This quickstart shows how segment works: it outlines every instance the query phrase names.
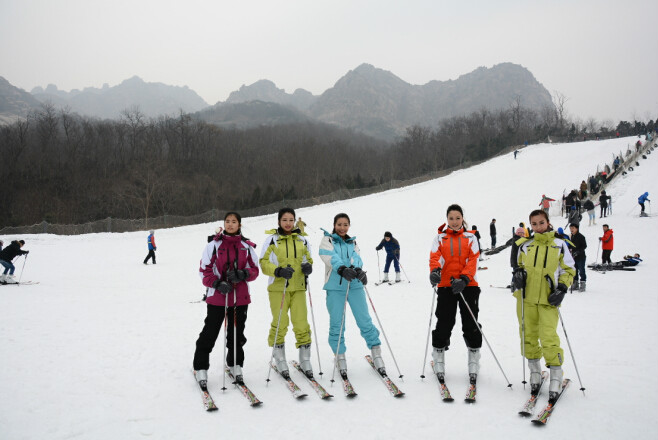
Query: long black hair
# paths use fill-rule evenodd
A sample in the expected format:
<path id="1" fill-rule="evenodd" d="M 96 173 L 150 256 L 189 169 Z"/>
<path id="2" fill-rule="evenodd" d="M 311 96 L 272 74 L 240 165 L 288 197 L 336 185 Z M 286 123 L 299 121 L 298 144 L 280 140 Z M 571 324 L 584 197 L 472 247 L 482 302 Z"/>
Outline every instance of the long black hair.
<path id="1" fill-rule="evenodd" d="M 349 217 L 346 213 L 338 213 L 334 218 L 333 224 L 333 228 L 332 233 L 336 233 L 335 226 L 338 220 L 342 218 L 346 218 L 347 219 L 349 224 L 351 224 L 351 221 Z"/>
<path id="2" fill-rule="evenodd" d="M 464 218 L 463 210 L 460 205 L 456 204 L 452 204 L 447 208 L 446 213 L 446 217 L 448 217 L 450 211 L 455 211 L 459 212 L 462 216 L 462 223 L 463 221 L 462 227 L 466 230 L 468 227 L 468 225 Z"/>

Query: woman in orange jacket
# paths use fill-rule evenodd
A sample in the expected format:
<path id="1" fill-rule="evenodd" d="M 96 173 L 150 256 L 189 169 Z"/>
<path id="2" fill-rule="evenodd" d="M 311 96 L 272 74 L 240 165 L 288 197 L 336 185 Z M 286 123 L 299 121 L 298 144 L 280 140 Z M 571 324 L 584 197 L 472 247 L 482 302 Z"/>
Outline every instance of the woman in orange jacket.
<path id="1" fill-rule="evenodd" d="M 432 333 L 434 372 L 441 378 L 445 373 L 445 351 L 449 349 L 451 335 L 456 319 L 457 306 L 459 305 L 463 336 L 468 349 L 468 367 L 471 384 L 475 383 L 479 368 L 480 350 L 482 343 L 482 337 L 476 322 L 474 321 L 462 299 L 462 294 L 477 320 L 479 310 L 478 306 L 480 291 L 477 281 L 477 265 L 480 252 L 475 235 L 466 229 L 467 225 L 463 218 L 463 209 L 454 203 L 447 208 L 447 224 L 442 225 L 433 241 L 429 259 L 430 273 L 430 282 L 437 288 L 438 300 L 435 314 L 438 319 L 436 327 Z"/>

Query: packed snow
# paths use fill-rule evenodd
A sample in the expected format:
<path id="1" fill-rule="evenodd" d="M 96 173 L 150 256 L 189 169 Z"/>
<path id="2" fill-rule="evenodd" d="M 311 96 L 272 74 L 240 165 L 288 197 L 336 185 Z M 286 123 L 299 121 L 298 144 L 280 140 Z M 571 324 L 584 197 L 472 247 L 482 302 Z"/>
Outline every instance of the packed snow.
<path id="1" fill-rule="evenodd" d="M 594 262 L 604 221 L 615 231 L 613 262 L 638 251 L 644 260 L 634 272 L 587 272 L 587 292 L 568 294 L 561 309 L 586 395 L 579 391 L 580 383 L 561 326 L 558 330 L 566 356 L 565 375 L 574 380 L 547 426 L 541 429 L 516 414 L 530 392 L 524 389 L 515 302 L 509 290 L 489 286 L 506 286 L 511 278 L 508 249 L 479 264 L 489 268 L 480 272 L 480 323 L 513 388 L 509 388 L 488 347 L 483 345 L 476 404 L 463 402 L 468 383 L 466 353 L 458 317 L 446 358 L 447 382 L 456 401 L 443 403 L 428 363 L 424 368 L 426 378 L 421 380 L 433 291 L 428 282 L 428 249 L 449 204 L 460 203 L 468 223 L 479 227 L 484 248 L 489 247 L 489 222 L 496 217 L 499 244 L 510 238 L 512 228 L 537 207 L 543 193 L 557 200 L 638 139 L 633 137 L 566 144 L 541 144 L 522 149 L 516 160 L 509 154 L 435 180 L 383 193 L 297 210 L 307 225 L 315 259 L 310 285 L 323 371 L 320 383 L 336 397 L 321 401 L 301 375 L 291 370 L 292 377 L 309 397 L 295 401 L 277 375 L 266 385 L 271 350 L 266 341 L 271 318 L 264 275 L 251 284 L 252 298 L 246 328 L 244 379 L 264 404 L 256 409 L 227 381 L 228 391 L 222 392 L 222 336 L 211 356 L 209 388 L 220 410 L 206 413 L 191 371 L 195 342 L 205 319 L 205 304 L 195 302 L 205 293 L 197 273 L 200 254 L 218 223 L 156 230 L 157 265 L 143 265 L 148 232 L 58 236 L 52 235 L 0 236 L 7 245 L 11 239 L 25 239 L 29 257 L 16 259 L 16 275 L 41 284 L 0 287 L 0 439 L 103 439 L 310 438 L 524 438 L 540 429 L 549 430 L 552 438 L 634 438 L 658 432 L 655 366 L 658 362 L 654 338 L 658 336 L 656 274 L 651 268 L 658 259 L 656 248 L 657 217 L 640 218 L 637 197 L 646 191 L 655 195 L 658 154 L 650 154 L 634 171 L 615 179 L 608 188 L 613 204 L 613 214 L 588 227 L 586 214 L 580 231 L 586 236 L 588 264 Z M 407 395 L 394 399 L 364 359 L 368 351 L 349 312 L 346 321 L 347 360 L 350 377 L 359 397 L 347 400 L 338 381 L 332 388 L 332 352 L 327 342 L 328 316 L 324 302 L 323 265 L 317 253 L 322 228 L 331 230 L 333 215 L 343 211 L 351 216 L 350 234 L 357 237 L 370 281 L 368 288 L 403 376 L 401 380 L 389 350 L 383 347 L 388 374 Z M 378 286 L 378 255 L 375 248 L 388 230 L 400 241 L 404 283 Z M 243 233 L 261 247 L 265 230 L 276 226 L 276 214 L 243 219 Z M 291 330 L 286 339 L 288 360 L 298 358 Z M 556 228 L 567 223 L 552 210 L 552 223 Z M 313 345 L 313 363 L 317 379 L 320 373 Z M 547 402 L 544 394 L 536 410 Z M 380 251 L 382 268 L 386 255 Z"/>

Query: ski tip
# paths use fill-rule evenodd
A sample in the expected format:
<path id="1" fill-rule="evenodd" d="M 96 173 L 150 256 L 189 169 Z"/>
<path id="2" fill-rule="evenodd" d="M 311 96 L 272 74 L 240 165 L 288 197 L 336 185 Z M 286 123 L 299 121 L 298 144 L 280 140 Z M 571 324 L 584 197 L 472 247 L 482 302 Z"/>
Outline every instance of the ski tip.
<path id="1" fill-rule="evenodd" d="M 534 419 L 530 421 L 537 426 L 545 426 L 546 424 L 546 420 L 540 420 Z"/>
<path id="2" fill-rule="evenodd" d="M 421 376 L 420 374 L 420 378 L 423 379 L 426 377 L 423 373 Z"/>

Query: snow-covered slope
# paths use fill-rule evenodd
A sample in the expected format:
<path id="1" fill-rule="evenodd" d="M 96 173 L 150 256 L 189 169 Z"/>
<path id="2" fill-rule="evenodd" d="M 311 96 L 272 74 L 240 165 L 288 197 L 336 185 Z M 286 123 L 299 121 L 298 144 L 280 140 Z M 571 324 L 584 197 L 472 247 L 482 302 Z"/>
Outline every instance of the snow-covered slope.
<path id="1" fill-rule="evenodd" d="M 352 219 L 350 234 L 357 236 L 371 281 L 369 290 L 405 380 L 400 380 L 389 352 L 385 349 L 386 368 L 407 396 L 393 400 L 363 358 L 368 351 L 351 315 L 346 320 L 347 356 L 350 376 L 359 397 L 347 401 L 338 385 L 330 386 L 332 354 L 327 342 L 328 320 L 322 288 L 322 264 L 318 257 L 310 281 L 324 375 L 321 383 L 337 397 L 322 402 L 295 371 L 294 378 L 309 394 L 305 401 L 294 401 L 277 376 L 266 387 L 267 363 L 271 352 L 266 342 L 270 316 L 265 276 L 253 282 L 247 329 L 245 379 L 265 405 L 253 410 L 235 388 L 221 393 L 222 338 L 211 356 L 210 389 L 221 410 L 206 414 L 191 373 L 194 344 L 205 318 L 205 306 L 194 302 L 204 294 L 197 273 L 200 254 L 215 223 L 156 231 L 158 265 L 143 266 L 147 233 L 95 234 L 69 237 L 46 235 L 1 238 L 5 241 L 23 237 L 30 252 L 21 277 L 42 282 L 31 286 L 0 286 L 0 439 L 83 439 L 328 438 L 520 438 L 535 434 L 535 427 L 515 414 L 527 396 L 520 382 L 522 374 L 514 299 L 507 290 L 489 287 L 508 284 L 510 273 L 507 250 L 482 263 L 490 268 L 478 274 L 482 288 L 480 322 L 514 389 L 510 390 L 485 344 L 476 405 L 469 405 L 460 400 L 467 387 L 466 354 L 458 321 L 447 357 L 447 379 L 456 402 L 441 403 L 435 377 L 420 378 L 432 298 L 428 277 L 428 248 L 449 204 L 460 203 L 467 221 L 481 230 L 483 248 L 489 245 L 488 224 L 496 217 L 500 243 L 508 239 L 513 226 L 526 219 L 543 194 L 559 199 L 565 189 L 571 189 L 635 140 L 629 138 L 590 142 L 530 146 L 514 160 L 510 154 L 433 181 L 383 193 L 299 210 L 317 253 L 322 227 L 330 229 L 334 214 L 345 211 Z M 639 252 L 645 261 L 636 272 L 588 273 L 588 291 L 567 296 L 562 312 L 587 395 L 580 393 L 573 360 L 563 337 L 566 355 L 565 373 L 575 381 L 547 427 L 553 438 L 630 438 L 656 432 L 656 349 L 658 301 L 655 293 L 657 217 L 639 218 L 636 199 L 644 190 L 654 194 L 658 164 L 655 152 L 624 178 L 618 178 L 607 191 L 613 196 L 613 214 L 605 220 L 615 232 L 614 261 L 628 253 Z M 402 263 L 411 283 L 374 287 L 379 267 L 375 248 L 387 229 L 402 243 Z M 260 246 L 266 229 L 276 225 L 276 215 L 243 219 L 243 232 Z M 588 241 L 588 263 L 595 259 L 602 220 L 581 229 Z M 297 358 L 291 330 L 287 335 L 288 359 Z M 564 226 L 565 219 L 553 218 L 554 226 Z M 17 260 L 17 275 L 22 272 L 23 258 Z M 318 376 L 314 346 L 313 363 Z"/>

